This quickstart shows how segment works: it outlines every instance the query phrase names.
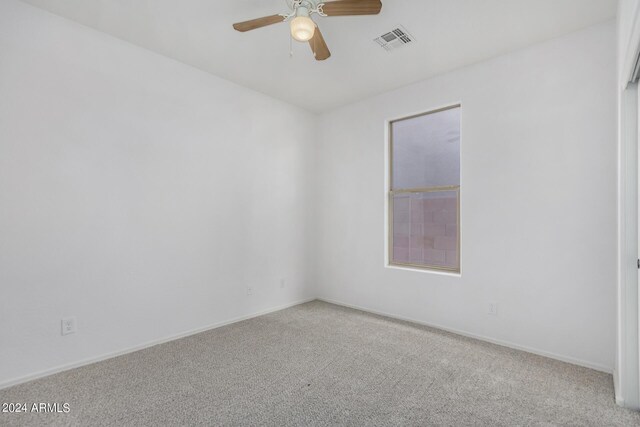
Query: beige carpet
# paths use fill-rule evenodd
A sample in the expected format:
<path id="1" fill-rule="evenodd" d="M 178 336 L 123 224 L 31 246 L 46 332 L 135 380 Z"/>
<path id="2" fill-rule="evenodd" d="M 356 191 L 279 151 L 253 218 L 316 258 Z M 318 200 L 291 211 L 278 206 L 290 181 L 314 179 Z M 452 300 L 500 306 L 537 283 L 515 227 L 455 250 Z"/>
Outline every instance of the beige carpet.
<path id="1" fill-rule="evenodd" d="M 0 414 L 0 425 L 126 425 L 130 426 L 193 425 L 221 425 L 320 426 L 324 425 L 419 426 L 435 425 L 458 426 L 574 425 L 589 426 L 640 425 L 640 414 L 615 406 L 610 375 L 432 329 L 319 302 L 314 302 L 231 325 L 0 391 L 0 402 L 49 402 L 70 403 L 69 414 Z"/>

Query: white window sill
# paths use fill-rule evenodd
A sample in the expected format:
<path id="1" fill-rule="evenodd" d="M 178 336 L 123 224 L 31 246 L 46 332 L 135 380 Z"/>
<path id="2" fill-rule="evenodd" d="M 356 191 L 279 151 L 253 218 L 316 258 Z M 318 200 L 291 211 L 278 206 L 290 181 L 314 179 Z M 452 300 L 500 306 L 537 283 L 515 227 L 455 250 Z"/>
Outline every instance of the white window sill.
<path id="1" fill-rule="evenodd" d="M 461 273 L 457 272 L 444 271 L 432 269 L 426 269 L 416 268 L 405 266 L 386 264 L 385 268 L 397 270 L 401 270 L 408 271 L 423 273 L 439 275 L 453 277 L 457 278 L 461 278 Z"/>

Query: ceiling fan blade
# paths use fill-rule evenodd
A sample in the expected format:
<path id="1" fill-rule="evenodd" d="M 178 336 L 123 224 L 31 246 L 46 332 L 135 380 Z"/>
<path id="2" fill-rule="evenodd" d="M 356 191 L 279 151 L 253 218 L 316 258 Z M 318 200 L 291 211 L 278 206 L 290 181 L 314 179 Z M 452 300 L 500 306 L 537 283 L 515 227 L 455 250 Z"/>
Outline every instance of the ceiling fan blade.
<path id="1" fill-rule="evenodd" d="M 324 2 L 323 11 L 327 16 L 363 15 L 372 15 L 377 14 L 381 11 L 382 5 L 381 0 L 344 0 L 340 1 Z"/>
<path id="2" fill-rule="evenodd" d="M 325 60 L 331 56 L 331 54 L 323 37 L 318 26 L 316 24 L 314 35 L 309 41 L 311 49 L 315 56 L 315 59 L 319 61 Z"/>
<path id="3" fill-rule="evenodd" d="M 233 28 L 240 32 L 244 32 L 255 29 L 270 25 L 281 22 L 284 22 L 284 17 L 280 15 L 273 15 L 256 19 L 233 24 Z"/>

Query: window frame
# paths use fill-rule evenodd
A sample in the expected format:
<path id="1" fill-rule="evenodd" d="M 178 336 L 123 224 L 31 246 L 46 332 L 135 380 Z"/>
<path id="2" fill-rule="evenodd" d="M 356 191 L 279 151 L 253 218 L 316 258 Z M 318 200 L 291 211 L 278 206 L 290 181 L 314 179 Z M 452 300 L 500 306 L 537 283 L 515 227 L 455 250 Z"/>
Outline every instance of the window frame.
<path id="1" fill-rule="evenodd" d="M 462 107 L 460 103 L 454 104 L 420 113 L 388 121 L 388 183 L 386 190 L 387 194 L 387 213 L 388 221 L 387 226 L 388 230 L 387 241 L 387 266 L 404 268 L 417 269 L 426 272 L 433 272 L 461 274 L 461 235 L 460 212 L 461 199 L 460 192 L 462 181 L 460 177 L 460 185 L 427 187 L 413 188 L 405 188 L 393 190 L 393 124 L 399 122 L 458 108 L 462 114 Z M 457 267 L 435 266 L 420 264 L 413 264 L 409 262 L 395 262 L 393 258 L 393 237 L 394 233 L 393 226 L 394 195 L 403 194 L 434 192 L 443 192 L 446 191 L 455 191 L 457 196 L 456 218 L 457 232 Z M 462 132 L 460 128 L 460 175 L 462 174 L 461 166 L 462 150 Z"/>

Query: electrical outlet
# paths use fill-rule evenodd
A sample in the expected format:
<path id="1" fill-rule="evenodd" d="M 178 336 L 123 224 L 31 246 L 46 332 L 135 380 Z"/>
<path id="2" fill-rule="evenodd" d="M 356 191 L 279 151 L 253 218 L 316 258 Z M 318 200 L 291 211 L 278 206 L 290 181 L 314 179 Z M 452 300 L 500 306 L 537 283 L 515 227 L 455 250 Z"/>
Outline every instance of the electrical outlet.
<path id="1" fill-rule="evenodd" d="M 286 281 L 283 277 L 280 281 L 280 287 L 281 289 L 285 288 L 286 282 Z"/>
<path id="2" fill-rule="evenodd" d="M 487 308 L 487 314 L 497 316 L 498 312 L 498 304 L 495 302 L 489 302 Z"/>
<path id="3" fill-rule="evenodd" d="M 64 335 L 72 334 L 77 332 L 77 325 L 76 318 L 74 317 L 66 317 L 61 320 L 61 334 Z"/>
<path id="4" fill-rule="evenodd" d="M 248 288 L 247 286 L 246 293 L 248 295 L 252 295 L 253 293 L 253 288 L 249 286 Z"/>

